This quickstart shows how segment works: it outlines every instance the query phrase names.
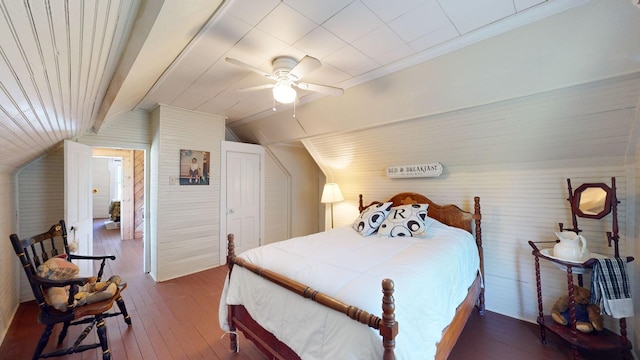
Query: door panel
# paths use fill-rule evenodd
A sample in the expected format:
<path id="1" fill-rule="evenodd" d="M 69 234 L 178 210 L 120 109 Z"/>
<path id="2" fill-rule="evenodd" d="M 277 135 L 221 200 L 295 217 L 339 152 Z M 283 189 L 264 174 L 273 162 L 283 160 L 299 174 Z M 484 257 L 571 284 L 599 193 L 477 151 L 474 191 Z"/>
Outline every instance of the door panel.
<path id="1" fill-rule="evenodd" d="M 92 174 L 91 168 L 92 158 L 92 147 L 70 141 L 64 140 L 64 147 L 64 213 L 64 218 L 66 222 L 70 242 L 77 242 L 77 254 L 93 255 L 93 239 Z M 93 263 L 89 260 L 76 260 L 80 270 L 80 276 L 94 276 Z"/>
<path id="2" fill-rule="evenodd" d="M 227 152 L 227 216 L 228 230 L 232 230 L 239 242 L 235 244 L 237 253 L 256 247 L 260 246 L 260 235 L 255 224 L 256 219 L 259 218 L 259 211 L 260 205 L 259 190 L 260 166 L 258 154 L 234 152 Z"/>
<path id="3" fill-rule="evenodd" d="M 112 197 L 111 194 L 110 183 L 109 158 L 96 158 L 98 157 L 92 159 L 93 189 L 93 216 L 96 218 L 109 218 L 109 205 Z"/>
<path id="4" fill-rule="evenodd" d="M 264 226 L 262 220 L 264 178 L 262 167 L 264 156 L 264 149 L 259 145 L 223 142 L 221 160 L 222 169 L 221 198 L 221 223 L 220 262 L 224 264 L 226 253 L 226 236 L 229 232 L 235 235 L 235 246 L 236 254 L 261 245 L 264 231 Z"/>

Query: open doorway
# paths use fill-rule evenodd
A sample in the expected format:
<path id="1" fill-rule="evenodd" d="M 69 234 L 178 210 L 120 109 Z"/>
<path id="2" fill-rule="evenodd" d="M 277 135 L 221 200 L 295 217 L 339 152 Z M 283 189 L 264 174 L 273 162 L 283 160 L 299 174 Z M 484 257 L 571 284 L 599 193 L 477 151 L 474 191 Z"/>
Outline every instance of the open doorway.
<path id="1" fill-rule="evenodd" d="M 104 225 L 106 229 L 111 230 L 120 229 L 121 208 L 121 204 L 123 192 L 122 175 L 122 157 L 94 156 L 92 160 L 93 184 L 93 219 L 104 219 Z"/>
<path id="2" fill-rule="evenodd" d="M 104 226 L 112 231 L 119 231 L 121 241 L 136 240 L 143 241 L 145 252 L 148 248 L 146 243 L 144 207 L 145 199 L 145 150 L 139 150 L 102 148 L 94 148 L 92 169 L 93 175 L 93 187 L 94 219 L 104 222 Z"/>

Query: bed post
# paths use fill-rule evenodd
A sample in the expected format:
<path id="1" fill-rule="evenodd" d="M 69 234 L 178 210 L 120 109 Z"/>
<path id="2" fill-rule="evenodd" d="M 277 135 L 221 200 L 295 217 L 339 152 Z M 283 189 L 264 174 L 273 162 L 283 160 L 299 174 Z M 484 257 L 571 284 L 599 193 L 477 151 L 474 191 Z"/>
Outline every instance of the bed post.
<path id="1" fill-rule="evenodd" d="M 476 196 L 474 199 L 474 211 L 475 233 L 476 241 L 479 253 L 480 263 L 480 268 L 481 276 L 484 277 L 484 272 L 483 249 L 482 243 L 481 220 L 480 197 Z M 478 300 L 478 310 L 481 315 L 484 315 L 485 308 L 484 285 L 482 285 L 480 290 L 480 294 Z"/>
<path id="2" fill-rule="evenodd" d="M 235 255 L 234 234 L 230 233 L 227 236 L 227 265 L 229 269 L 229 278 L 233 269 Z"/>
<path id="3" fill-rule="evenodd" d="M 238 352 L 239 351 L 237 339 L 236 327 L 233 320 L 233 309 L 231 305 L 228 305 L 228 320 L 230 339 L 230 350 L 234 352 Z M 234 236 L 231 232 L 227 236 L 227 265 L 229 270 L 228 273 L 229 281 L 231 276 L 231 271 L 233 270 L 235 254 Z"/>
<path id="4" fill-rule="evenodd" d="M 380 326 L 380 334 L 383 338 L 383 348 L 384 346 L 383 360 L 395 360 L 395 356 L 394 352 L 395 346 L 395 338 L 398 332 L 398 324 L 395 319 L 395 304 L 393 295 L 394 291 L 394 282 L 390 279 L 382 279 L 382 290 L 383 294 L 382 303 L 382 320 Z"/>
<path id="5" fill-rule="evenodd" d="M 363 212 L 362 211 L 364 208 L 363 199 L 363 195 L 361 194 L 359 194 L 359 212 Z"/>

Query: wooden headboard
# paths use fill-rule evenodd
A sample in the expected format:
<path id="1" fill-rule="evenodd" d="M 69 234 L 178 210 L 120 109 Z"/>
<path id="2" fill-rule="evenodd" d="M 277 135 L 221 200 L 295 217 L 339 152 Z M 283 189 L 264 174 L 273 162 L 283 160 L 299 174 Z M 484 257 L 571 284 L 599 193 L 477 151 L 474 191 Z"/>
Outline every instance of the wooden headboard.
<path id="1" fill-rule="evenodd" d="M 472 233 L 472 220 L 480 220 L 479 203 L 479 197 L 474 197 L 475 207 L 475 212 L 471 213 L 463 210 L 455 205 L 438 205 L 425 196 L 414 192 L 403 192 L 395 195 L 385 202 L 392 202 L 394 206 L 410 204 L 429 204 L 428 211 L 428 216 L 450 226 L 456 227 Z M 379 201 L 374 201 L 365 207 L 363 204 L 363 195 L 359 194 L 359 210 L 361 211 L 374 204 L 379 204 Z"/>

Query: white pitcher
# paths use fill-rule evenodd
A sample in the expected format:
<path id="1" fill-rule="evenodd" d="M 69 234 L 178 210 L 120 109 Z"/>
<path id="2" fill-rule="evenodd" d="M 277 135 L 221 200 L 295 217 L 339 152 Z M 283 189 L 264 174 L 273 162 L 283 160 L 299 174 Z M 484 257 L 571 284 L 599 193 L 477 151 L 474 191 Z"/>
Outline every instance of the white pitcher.
<path id="1" fill-rule="evenodd" d="M 565 260 L 572 261 L 584 261 L 589 255 L 589 251 L 587 247 L 586 240 L 583 236 L 571 231 L 556 232 L 556 234 L 561 241 L 554 246 L 554 257 Z"/>

